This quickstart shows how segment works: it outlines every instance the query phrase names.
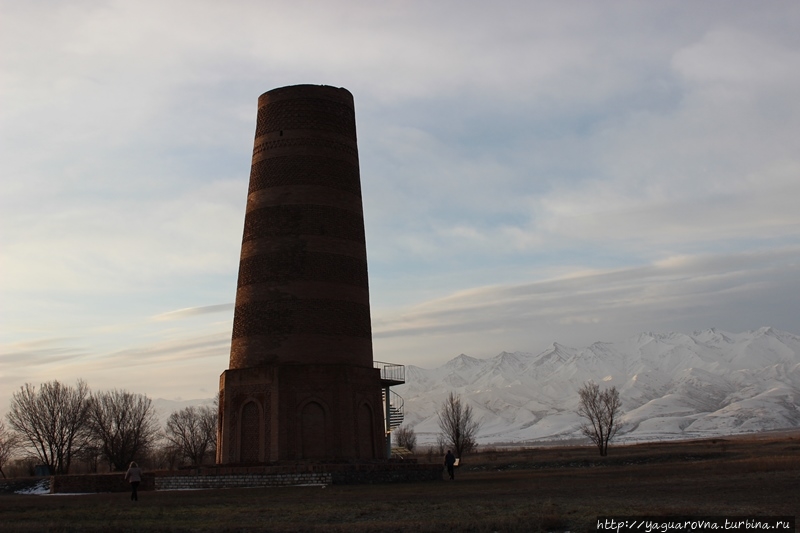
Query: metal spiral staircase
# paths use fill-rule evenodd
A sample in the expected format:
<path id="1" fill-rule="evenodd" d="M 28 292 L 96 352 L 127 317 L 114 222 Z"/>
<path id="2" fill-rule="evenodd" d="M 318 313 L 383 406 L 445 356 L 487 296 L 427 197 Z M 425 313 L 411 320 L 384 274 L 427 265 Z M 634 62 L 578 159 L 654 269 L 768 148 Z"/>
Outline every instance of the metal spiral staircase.
<path id="1" fill-rule="evenodd" d="M 384 412 L 385 424 L 387 431 L 391 431 L 399 427 L 402 423 L 404 419 L 404 399 L 400 396 L 387 388 L 382 389 L 382 398 L 384 405 Z M 389 409 L 388 422 L 386 419 L 386 395 L 387 389 L 389 392 L 389 401 L 388 403 Z"/>
<path id="2" fill-rule="evenodd" d="M 404 402 L 402 397 L 390 390 L 391 385 L 399 385 L 405 383 L 405 369 L 404 365 L 374 361 L 374 367 L 379 369 L 381 377 L 382 394 L 386 440 L 387 457 L 391 457 L 391 432 L 402 424 L 404 417 Z"/>

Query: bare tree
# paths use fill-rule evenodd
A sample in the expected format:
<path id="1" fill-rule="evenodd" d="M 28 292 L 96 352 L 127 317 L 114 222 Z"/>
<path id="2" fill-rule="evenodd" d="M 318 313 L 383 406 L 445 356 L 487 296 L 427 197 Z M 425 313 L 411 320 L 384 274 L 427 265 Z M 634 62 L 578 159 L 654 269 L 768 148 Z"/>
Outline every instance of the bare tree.
<path id="1" fill-rule="evenodd" d="M 12 395 L 10 411 L 7 416 L 10 427 L 17 433 L 23 445 L 33 450 L 40 460 L 56 474 L 68 473 L 73 456 L 88 442 L 89 428 L 86 419 L 90 405 L 88 385 L 80 379 L 75 387 L 71 387 L 55 381 L 42 384 L 38 390 L 32 384 L 26 384 Z"/>
<path id="2" fill-rule="evenodd" d="M 147 396 L 122 390 L 111 390 L 93 395 L 89 415 L 89 421 L 93 436 L 103 457 L 107 460 L 111 470 L 124 471 L 132 461 L 149 448 L 157 438 L 160 429 L 156 413 L 151 401 Z"/>
<path id="3" fill-rule="evenodd" d="M 443 434 L 437 435 L 437 439 L 435 447 L 436 449 L 437 455 L 441 456 L 444 455 L 449 445 L 447 440 Z M 430 448 L 433 449 L 433 447 Z"/>
<path id="4" fill-rule="evenodd" d="M 10 459 L 14 456 L 18 443 L 18 439 L 17 435 L 13 433 L 6 428 L 4 423 L 0 419 L 0 473 L 4 479 L 6 476 L 3 467 L 9 463 Z"/>
<path id="5" fill-rule="evenodd" d="M 100 470 L 101 459 L 104 458 L 102 451 L 102 445 L 98 443 L 96 437 L 92 437 L 86 446 L 85 446 L 76 454 L 73 462 L 72 471 L 75 473 L 98 473 Z"/>
<path id="6" fill-rule="evenodd" d="M 442 440 L 452 447 L 458 458 L 474 450 L 477 445 L 475 438 L 480 426 L 479 422 L 473 418 L 473 412 L 471 407 L 461 400 L 460 396 L 451 392 L 442 405 L 441 410 L 437 413 Z"/>
<path id="7" fill-rule="evenodd" d="M 172 413 L 167 420 L 165 436 L 168 442 L 180 451 L 182 456 L 188 460 L 193 467 L 202 464 L 206 456 L 215 454 L 217 429 L 217 410 L 211 407 L 197 407 L 191 406 Z"/>
<path id="8" fill-rule="evenodd" d="M 578 414 L 587 420 L 581 426 L 581 430 L 597 447 L 601 456 L 607 456 L 608 443 L 616 434 L 619 429 L 618 415 L 621 408 L 621 403 L 618 392 L 615 387 L 601 391 L 598 384 L 591 381 L 584 384 L 578 392 L 580 399 Z"/>
<path id="9" fill-rule="evenodd" d="M 150 450 L 149 462 L 154 468 L 168 470 L 173 470 L 182 463 L 183 455 L 180 449 L 168 440 L 164 439 L 157 445 Z"/>
<path id="10" fill-rule="evenodd" d="M 416 435 L 414 431 L 411 427 L 407 426 L 403 426 L 394 431 L 395 438 L 398 446 L 403 447 L 410 451 L 413 451 L 416 445 Z"/>

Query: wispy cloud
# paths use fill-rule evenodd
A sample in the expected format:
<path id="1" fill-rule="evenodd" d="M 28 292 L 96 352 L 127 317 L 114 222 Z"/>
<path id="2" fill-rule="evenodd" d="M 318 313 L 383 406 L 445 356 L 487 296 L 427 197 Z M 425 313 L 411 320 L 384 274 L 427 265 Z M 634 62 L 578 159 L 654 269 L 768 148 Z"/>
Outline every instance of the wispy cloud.
<path id="1" fill-rule="evenodd" d="M 599 340 L 614 340 L 646 330 L 687 331 L 713 326 L 737 330 L 751 329 L 769 323 L 788 330 L 793 327 L 793 315 L 773 315 L 771 311 L 789 312 L 800 289 L 797 267 L 800 256 L 800 248 L 725 255 L 676 257 L 645 266 L 604 271 L 576 272 L 568 276 L 531 283 L 482 287 L 458 292 L 446 297 L 416 305 L 396 314 L 385 313 L 375 317 L 376 351 L 384 351 L 395 340 L 401 340 L 407 358 L 441 357 L 444 348 L 450 356 L 465 352 L 479 355 L 492 354 L 502 349 L 536 351 L 556 341 L 580 346 Z"/>
<path id="2" fill-rule="evenodd" d="M 25 342 L 16 342 L 0 347 L 0 367 L 7 371 L 16 366 L 35 366 L 66 362 L 72 360 L 79 360 L 86 357 L 89 352 L 85 349 L 71 347 L 75 339 L 63 338 L 54 338 Z"/>
<path id="3" fill-rule="evenodd" d="M 234 308 L 234 303 L 232 303 L 186 308 L 171 311 L 153 316 L 152 319 L 158 321 L 168 321 L 175 320 L 207 314 L 232 311 Z"/>
<path id="4" fill-rule="evenodd" d="M 212 395 L 208 391 L 216 390 L 219 375 L 227 366 L 230 349 L 230 330 L 205 334 L 184 332 L 172 339 L 140 339 L 121 349 L 102 351 L 77 345 L 90 339 L 51 339 L 0 347 L 0 381 L 3 385 L 0 395 L 0 406 L 6 406 L 13 392 L 24 383 L 38 384 L 56 379 L 69 384 L 83 378 L 95 391 L 110 388 L 122 388 L 156 397 L 172 398 L 185 393 L 195 397 Z"/>

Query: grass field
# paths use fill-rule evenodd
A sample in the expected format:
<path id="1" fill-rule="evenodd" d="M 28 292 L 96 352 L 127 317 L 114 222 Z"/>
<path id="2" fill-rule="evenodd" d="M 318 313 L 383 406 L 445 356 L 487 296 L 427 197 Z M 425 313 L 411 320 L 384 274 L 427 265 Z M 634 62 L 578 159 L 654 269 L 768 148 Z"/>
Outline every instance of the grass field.
<path id="1" fill-rule="evenodd" d="M 266 531 L 417 532 L 462 531 L 486 532 L 543 531 L 593 531 L 599 515 L 707 515 L 797 515 L 800 508 L 800 433 L 673 443 L 650 444 L 610 447 L 609 457 L 601 458 L 589 447 L 542 448 L 527 450 L 488 450 L 465 458 L 464 465 L 457 470 L 456 481 L 409 484 L 154 492 L 142 492 L 138 503 L 129 502 L 127 494 L 57 495 L 0 495 L 0 531 L 146 531 L 167 532 L 200 531 Z"/>

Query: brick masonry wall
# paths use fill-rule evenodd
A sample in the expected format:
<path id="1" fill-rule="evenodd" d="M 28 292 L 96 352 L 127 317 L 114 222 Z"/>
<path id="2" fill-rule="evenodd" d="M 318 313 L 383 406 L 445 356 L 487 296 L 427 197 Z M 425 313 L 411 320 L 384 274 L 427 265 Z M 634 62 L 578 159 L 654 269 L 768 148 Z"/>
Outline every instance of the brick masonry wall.
<path id="1" fill-rule="evenodd" d="M 300 85 L 274 89 L 260 96 L 245 220 L 233 325 L 230 369 L 244 369 L 270 364 L 349 364 L 362 367 L 372 367 L 372 350 L 366 249 L 353 96 L 346 89 L 313 85 Z M 230 436 L 223 430 L 223 442 Z"/>
<path id="2" fill-rule="evenodd" d="M 225 464 L 254 464 L 292 460 L 368 460 L 385 458 L 380 376 L 374 369 L 365 236 L 353 95 L 343 88 L 314 85 L 297 85 L 273 89 L 259 98 L 233 322 L 229 369 L 221 376 L 218 462 Z"/>

